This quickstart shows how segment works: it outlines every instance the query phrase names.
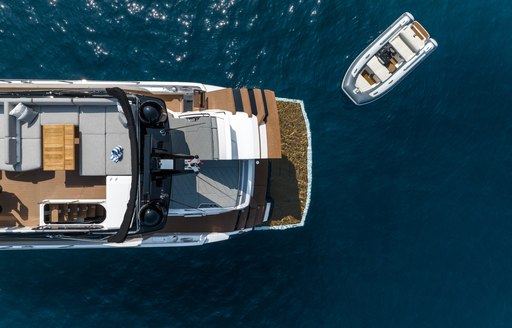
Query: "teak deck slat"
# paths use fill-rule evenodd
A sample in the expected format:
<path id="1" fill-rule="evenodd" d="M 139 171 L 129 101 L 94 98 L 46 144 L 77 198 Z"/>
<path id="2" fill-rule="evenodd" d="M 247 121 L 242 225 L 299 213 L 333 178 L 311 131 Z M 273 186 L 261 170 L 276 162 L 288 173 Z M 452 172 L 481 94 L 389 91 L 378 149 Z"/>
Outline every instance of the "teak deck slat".
<path id="1" fill-rule="evenodd" d="M 234 103 L 233 90 L 230 88 L 220 90 L 208 92 L 206 93 L 207 109 L 220 109 L 229 111 L 236 114 L 235 101 Z"/>
<path id="2" fill-rule="evenodd" d="M 257 109 L 257 113 L 258 125 L 260 125 L 265 117 L 265 106 L 263 100 L 262 94 L 262 90 L 258 89 L 254 89 L 254 95 Z"/>
<path id="3" fill-rule="evenodd" d="M 251 106 L 250 101 L 248 90 L 247 88 L 244 88 L 240 89 L 244 111 L 249 117 L 252 117 L 252 110 Z"/>
<path id="4" fill-rule="evenodd" d="M 280 132 L 279 117 L 277 109 L 277 105 L 274 92 L 270 90 L 264 90 L 266 99 L 267 100 L 268 116 L 266 125 L 268 150 L 268 158 L 281 158 L 282 155 L 281 150 L 281 137 Z"/>
<path id="5" fill-rule="evenodd" d="M 267 195 L 268 173 L 268 160 L 259 160 L 259 164 L 256 165 L 255 170 L 254 196 L 251 200 L 248 211 L 249 211 L 245 227 L 248 228 L 255 226 L 262 225 L 265 211 Z"/>
<path id="6" fill-rule="evenodd" d="M 75 126 L 71 125 L 65 125 L 64 128 L 64 170 L 75 170 Z"/>
<path id="7" fill-rule="evenodd" d="M 35 227 L 39 225 L 39 204 L 42 200 L 49 199 L 106 199 L 106 181 L 105 177 L 93 177 L 91 176 L 83 177 L 78 174 L 78 170 L 72 171 L 44 171 L 42 169 L 23 172 L 12 172 L 0 171 L 0 184 L 4 190 L 0 194 L 0 203 L 3 209 L 0 215 L 0 226 L 4 227 L 9 226 L 22 226 Z"/>
<path id="8" fill-rule="evenodd" d="M 233 89 L 233 93 L 235 105 L 235 108 L 237 112 L 242 112 L 244 111 L 243 106 L 240 90 L 241 89 Z"/>
<path id="9" fill-rule="evenodd" d="M 246 227 L 249 211 L 249 209 L 245 209 L 240 211 L 239 216 L 236 227 L 234 228 L 237 230 L 241 230 L 245 228 Z"/>

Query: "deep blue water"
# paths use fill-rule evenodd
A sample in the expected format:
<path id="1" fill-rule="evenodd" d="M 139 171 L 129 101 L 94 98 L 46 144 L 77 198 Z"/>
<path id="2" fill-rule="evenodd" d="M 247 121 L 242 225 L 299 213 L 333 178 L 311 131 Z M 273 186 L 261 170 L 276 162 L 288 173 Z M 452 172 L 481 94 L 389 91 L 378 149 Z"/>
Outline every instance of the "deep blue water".
<path id="1" fill-rule="evenodd" d="M 320 0 L 316 1 L 73 1 L 55 0 L 47 1 L 22 1 L 0 3 L 0 78 L 23 78 L 193 81 L 226 86 L 250 86 L 274 89 L 279 96 L 304 99 L 313 132 L 314 180 L 312 201 L 305 228 L 285 231 L 253 233 L 231 241 L 195 248 L 133 250 L 45 251 L 0 252 L 0 327 L 52 326 L 61 327 L 119 326 L 176 327 L 214 326 L 305 327 L 510 327 L 512 323 L 512 237 L 512 150 L 508 142 L 512 131 L 512 45 L 510 38 L 512 7 L 509 0 L 429 1 Z M 405 10 L 412 12 L 438 41 L 440 48 L 388 95 L 372 104 L 357 109 L 341 92 L 338 85 L 353 58 Z"/>

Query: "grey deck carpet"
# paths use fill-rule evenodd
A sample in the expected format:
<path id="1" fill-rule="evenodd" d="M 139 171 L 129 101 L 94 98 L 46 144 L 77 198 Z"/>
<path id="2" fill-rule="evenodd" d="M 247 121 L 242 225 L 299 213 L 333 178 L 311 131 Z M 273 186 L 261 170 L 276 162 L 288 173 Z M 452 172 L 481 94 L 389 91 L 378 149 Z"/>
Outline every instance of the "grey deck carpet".
<path id="1" fill-rule="evenodd" d="M 220 207 L 230 207 L 236 205 L 239 190 L 240 178 L 240 165 L 239 161 L 204 161 L 199 174 L 189 174 L 177 175 L 173 177 L 171 197 L 171 208 L 196 208 L 201 205 L 214 204 Z"/>

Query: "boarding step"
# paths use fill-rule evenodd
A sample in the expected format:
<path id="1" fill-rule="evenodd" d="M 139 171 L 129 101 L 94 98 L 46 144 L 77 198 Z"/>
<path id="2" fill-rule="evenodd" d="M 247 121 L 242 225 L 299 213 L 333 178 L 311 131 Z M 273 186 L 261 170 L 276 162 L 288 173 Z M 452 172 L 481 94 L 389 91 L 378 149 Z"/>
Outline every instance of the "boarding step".
<path id="1" fill-rule="evenodd" d="M 260 158 L 281 158 L 281 147 L 280 126 L 276 100 L 274 92 L 270 90 L 243 88 L 235 89 L 227 88 L 206 93 L 206 101 L 208 109 L 220 109 L 229 111 L 234 114 L 244 112 L 251 117 L 256 115 L 260 134 L 260 143 L 261 147 Z"/>
<path id="2" fill-rule="evenodd" d="M 45 224 L 66 223 L 99 223 L 105 220 L 106 216 L 106 211 L 103 205 L 95 203 L 55 203 L 45 204 L 43 210 L 44 222 Z"/>
<path id="3" fill-rule="evenodd" d="M 228 88 L 218 90 L 206 92 L 205 99 L 207 109 L 217 109 L 229 111 L 234 114 L 236 113 L 235 104 L 233 94 L 233 89 Z"/>
<path id="4" fill-rule="evenodd" d="M 277 103 L 274 92 L 270 90 L 264 90 L 263 93 L 265 101 L 267 112 L 266 110 L 265 127 L 266 132 L 267 152 L 267 158 L 272 158 L 276 159 L 282 157 L 281 148 L 280 121 L 277 107 Z"/>
<path id="5" fill-rule="evenodd" d="M 265 96 L 262 90 L 258 89 L 248 88 L 243 88 L 239 89 L 233 89 L 233 95 L 235 107 L 236 112 L 245 112 L 249 117 L 256 116 L 258 121 L 258 125 L 261 125 L 266 119 L 268 110 L 267 109 L 267 105 L 265 102 Z"/>

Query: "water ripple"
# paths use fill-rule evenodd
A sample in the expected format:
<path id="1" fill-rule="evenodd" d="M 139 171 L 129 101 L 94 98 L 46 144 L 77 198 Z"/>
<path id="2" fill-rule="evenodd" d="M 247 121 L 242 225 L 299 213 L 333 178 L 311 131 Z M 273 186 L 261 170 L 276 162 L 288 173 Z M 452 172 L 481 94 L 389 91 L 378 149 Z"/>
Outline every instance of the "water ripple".
<path id="1" fill-rule="evenodd" d="M 259 86 L 275 90 L 279 96 L 304 99 L 310 120 L 315 153 L 313 197 L 306 227 L 282 232 L 256 233 L 204 248 L 62 252 L 0 252 L 3 273 L 0 277 L 0 297 L 5 300 L 0 324 L 11 327 L 48 323 L 58 327 L 102 325 L 123 326 L 273 326 L 324 327 L 509 326 L 512 264 L 510 260 L 512 217 L 512 150 L 508 144 L 512 130 L 512 85 L 503 74 L 512 71 L 512 45 L 507 40 L 512 8 L 506 0 L 464 2 L 454 6 L 450 3 L 412 2 L 407 5 L 441 43 L 439 49 L 387 96 L 363 108 L 357 108 L 340 92 L 339 84 L 352 59 L 382 30 L 405 10 L 403 1 L 197 1 L 90 0 L 72 1 L 38 1 L 0 2 L 0 34 L 2 38 L 0 74 L 3 78 L 78 78 L 121 80 L 181 80 L 236 87 Z"/>

